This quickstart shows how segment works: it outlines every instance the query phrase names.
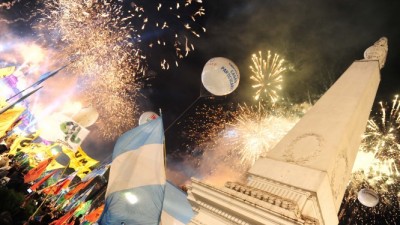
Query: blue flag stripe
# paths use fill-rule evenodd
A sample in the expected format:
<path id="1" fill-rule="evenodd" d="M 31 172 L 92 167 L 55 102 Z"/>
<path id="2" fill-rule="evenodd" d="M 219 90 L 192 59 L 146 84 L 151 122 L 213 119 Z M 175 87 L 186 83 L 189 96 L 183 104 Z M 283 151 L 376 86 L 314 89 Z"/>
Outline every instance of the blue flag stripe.
<path id="1" fill-rule="evenodd" d="M 123 223 L 126 225 L 158 225 L 162 206 L 159 200 L 162 201 L 164 193 L 164 186 L 156 185 L 148 186 L 130 189 L 113 193 L 107 197 L 104 212 L 100 219 L 100 224 L 109 225 L 119 225 Z"/>
<path id="2" fill-rule="evenodd" d="M 171 184 L 172 183 L 167 182 L 166 185 L 164 201 L 163 206 L 163 211 L 167 213 L 168 214 L 176 220 L 181 222 L 182 224 L 186 224 L 190 222 L 190 221 L 194 215 L 194 213 L 190 204 L 187 199 L 186 193 L 185 193 L 178 188 Z M 167 225 L 169 224 L 164 223 L 164 221 L 162 225 Z"/>

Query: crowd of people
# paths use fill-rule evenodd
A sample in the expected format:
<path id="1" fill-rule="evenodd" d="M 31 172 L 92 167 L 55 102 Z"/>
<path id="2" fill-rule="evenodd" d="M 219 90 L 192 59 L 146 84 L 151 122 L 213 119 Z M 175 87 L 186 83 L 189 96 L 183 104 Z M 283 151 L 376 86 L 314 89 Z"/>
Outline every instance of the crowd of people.
<path id="1" fill-rule="evenodd" d="M 15 155 L 7 154 L 13 142 L 6 138 L 0 142 L 0 207 L 0 225 L 28 225 L 51 224 L 62 216 L 67 213 L 61 208 L 59 203 L 60 197 L 47 195 L 38 191 L 28 192 L 29 189 L 32 183 L 24 183 L 24 176 L 31 168 L 23 152 L 20 152 Z M 80 224 L 83 222 L 83 218 L 82 214 L 77 216 L 73 216 L 63 224 L 74 225 Z M 102 184 L 97 186 L 97 188 L 87 199 L 98 197 L 99 193 L 103 191 L 106 185 Z"/>

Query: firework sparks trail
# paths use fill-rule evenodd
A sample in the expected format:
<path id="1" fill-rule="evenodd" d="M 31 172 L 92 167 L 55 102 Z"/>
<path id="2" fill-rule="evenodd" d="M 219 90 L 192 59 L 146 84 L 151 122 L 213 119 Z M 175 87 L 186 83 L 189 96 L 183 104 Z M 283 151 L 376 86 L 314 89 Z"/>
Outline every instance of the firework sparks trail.
<path id="1" fill-rule="evenodd" d="M 384 220 L 386 224 L 395 224 L 398 220 L 400 216 L 398 213 L 400 209 L 399 201 L 400 199 L 400 174 L 398 169 L 400 162 L 399 158 L 400 154 L 400 101 L 397 94 L 392 102 L 391 107 L 387 107 L 383 102 L 379 102 L 380 109 L 377 115 L 368 120 L 367 127 L 353 169 L 353 173 L 342 204 L 341 211 L 342 224 L 350 224 L 351 220 L 344 218 L 353 218 L 359 220 L 364 220 L 365 224 L 382 224 Z M 370 208 L 363 206 L 357 201 L 357 192 L 363 188 L 368 188 L 373 190 L 379 194 L 380 202 L 377 206 Z M 348 208 L 357 209 L 348 212 Z M 384 216 L 388 219 L 383 220 Z"/>
<path id="2" fill-rule="evenodd" d="M 243 104 L 236 106 L 231 105 L 227 106 L 214 105 L 198 107 L 194 116 L 187 118 L 189 130 L 183 135 L 192 140 L 194 148 L 190 145 L 181 147 L 188 149 L 185 156 L 185 163 L 192 167 L 196 168 L 197 174 L 192 174 L 215 184 L 219 182 L 224 181 L 229 177 L 231 179 L 239 179 L 244 176 L 249 167 L 254 163 L 257 158 L 267 153 L 288 131 L 310 107 L 308 104 L 290 105 L 291 106 L 278 105 L 271 110 L 261 104 L 254 106 L 249 106 Z"/>
<path id="3" fill-rule="evenodd" d="M 206 29 L 198 24 L 198 20 L 205 15 L 205 10 L 202 6 L 202 0 L 196 0 L 195 1 L 189 0 L 163 1 L 162 2 L 149 0 L 134 0 L 131 4 L 133 10 L 131 13 L 133 23 L 141 30 L 138 40 L 144 45 L 143 49 L 145 49 L 146 55 L 159 62 L 162 69 L 167 70 L 174 64 L 178 67 L 180 59 L 188 56 L 189 52 L 194 51 L 194 45 L 190 37 L 200 37 L 200 33 L 205 33 Z M 169 52 L 175 52 L 175 54 L 169 54 Z"/>
<path id="4" fill-rule="evenodd" d="M 7 20 L 7 24 L 34 18 L 33 26 L 42 41 L 41 45 L 57 51 L 52 57 L 53 61 L 64 62 L 70 60 L 75 61 L 67 70 L 71 75 L 79 75 L 80 92 L 75 94 L 76 98 L 84 104 L 93 106 L 101 113 L 97 125 L 105 138 L 113 138 L 134 125 L 134 119 L 137 113 L 137 106 L 134 102 L 142 79 L 146 74 L 145 67 L 146 57 L 139 48 L 138 42 L 155 50 L 155 46 L 166 48 L 173 48 L 175 53 L 173 57 L 177 66 L 179 59 L 187 56 L 195 48 L 190 40 L 191 36 L 197 37 L 206 29 L 197 26 L 198 19 L 205 15 L 201 0 L 194 1 L 188 0 L 169 3 L 157 3 L 150 1 L 136 1 L 131 3 L 132 11 L 127 11 L 126 2 L 122 0 L 42 0 L 32 8 L 29 19 L 23 18 Z M 162 57 L 161 64 L 164 69 L 168 69 L 171 61 L 168 57 Z M 2 7 L 12 8 L 20 0 L 2 4 Z M 140 27 L 141 36 L 135 28 L 138 23 Z M 158 57 L 155 55 L 149 55 L 153 59 Z M 148 36 L 155 33 L 157 37 Z"/>
<path id="5" fill-rule="evenodd" d="M 17 13 L 14 11 L 10 13 L 8 13 L 9 9 L 20 7 L 18 6 L 24 5 L 21 7 L 25 9 L 28 8 L 34 8 L 35 6 L 36 1 L 35 1 L 14 0 L 6 2 L 2 1 L 4 3 L 0 3 L 0 25 L 1 23 L 9 25 L 11 24 L 15 24 L 19 22 L 24 22 L 28 25 L 34 17 L 35 17 L 36 13 L 33 13 L 29 15 L 25 15 L 25 13 L 23 17 L 20 17 L 20 13 L 23 14 L 22 10 L 18 11 Z"/>
<path id="6" fill-rule="evenodd" d="M 94 106 L 101 113 L 97 124 L 105 138 L 114 138 L 133 126 L 137 108 L 134 102 L 138 86 L 135 82 L 136 77 L 143 72 L 140 61 L 141 57 L 139 50 L 132 44 L 136 30 L 128 21 L 130 17 L 125 15 L 122 9 L 122 1 L 104 0 L 62 0 L 56 1 L 44 0 L 44 7 L 38 11 L 41 17 L 34 28 L 40 32 L 42 39 L 58 50 L 58 59 L 74 58 L 74 63 L 68 68 L 70 73 L 80 75 L 80 85 L 83 90 L 80 97 L 85 102 Z"/>
<path id="7" fill-rule="evenodd" d="M 229 124 L 231 128 L 224 131 L 224 138 L 231 139 L 223 142 L 230 146 L 228 147 L 239 155 L 241 164 L 251 166 L 259 157 L 264 155 L 277 144 L 280 139 L 295 125 L 300 118 L 299 111 L 295 111 L 296 107 L 292 107 L 289 111 L 283 111 L 283 108 L 274 108 L 274 111 L 269 111 L 260 104 L 250 107 L 244 104 L 245 105 L 239 105 L 238 110 L 234 113 L 233 120 Z"/>
<path id="8" fill-rule="evenodd" d="M 260 50 L 257 55 L 253 53 L 252 58 L 253 65 L 249 66 L 253 75 L 249 78 L 255 82 L 255 84 L 251 86 L 256 90 L 254 97 L 254 99 L 258 101 L 267 100 L 274 104 L 278 101 L 279 97 L 279 92 L 282 88 L 283 74 L 287 69 L 284 65 L 285 60 L 280 58 L 280 56 L 275 53 L 272 57 L 271 51 L 267 51 L 267 57 L 265 60 Z"/>
<path id="9" fill-rule="evenodd" d="M 4 2 L 5 3 L 0 3 L 0 9 L 6 8 L 4 9 L 9 9 L 15 5 L 17 3 L 21 1 L 19 0 L 12 0 L 14 1 Z"/>

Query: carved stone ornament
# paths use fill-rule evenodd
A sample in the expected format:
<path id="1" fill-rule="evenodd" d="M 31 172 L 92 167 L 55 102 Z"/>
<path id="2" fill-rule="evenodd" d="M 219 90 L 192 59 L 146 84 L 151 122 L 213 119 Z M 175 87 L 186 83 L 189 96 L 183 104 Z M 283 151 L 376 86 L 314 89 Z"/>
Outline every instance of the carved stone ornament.
<path id="1" fill-rule="evenodd" d="M 388 50 L 388 39 L 385 37 L 383 37 L 374 43 L 374 45 L 366 49 L 364 53 L 364 59 L 369 60 L 378 60 L 380 69 L 382 69 L 383 68 L 385 63 Z"/>

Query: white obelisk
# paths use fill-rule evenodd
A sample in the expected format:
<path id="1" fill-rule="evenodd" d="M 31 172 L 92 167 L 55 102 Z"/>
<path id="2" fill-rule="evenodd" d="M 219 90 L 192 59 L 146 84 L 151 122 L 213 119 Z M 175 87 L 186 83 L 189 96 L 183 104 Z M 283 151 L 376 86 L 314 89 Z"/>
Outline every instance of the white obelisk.
<path id="1" fill-rule="evenodd" d="M 355 61 L 299 122 L 295 126 L 265 157 L 258 160 L 248 172 L 246 184 L 227 182 L 224 188 L 216 188 L 194 179 L 188 197 L 198 214 L 190 224 L 317 224 L 335 225 L 339 223 L 337 215 L 351 172 L 352 168 L 373 103 L 380 79 L 380 70 L 384 65 L 388 49 L 386 38 L 382 38 L 365 51 L 363 60 Z"/>

